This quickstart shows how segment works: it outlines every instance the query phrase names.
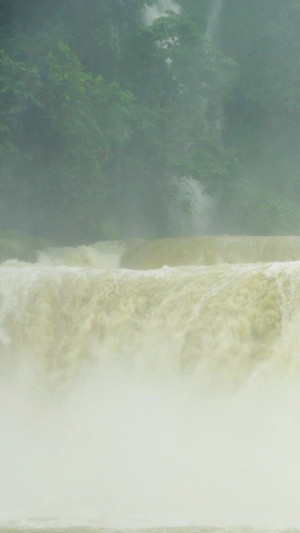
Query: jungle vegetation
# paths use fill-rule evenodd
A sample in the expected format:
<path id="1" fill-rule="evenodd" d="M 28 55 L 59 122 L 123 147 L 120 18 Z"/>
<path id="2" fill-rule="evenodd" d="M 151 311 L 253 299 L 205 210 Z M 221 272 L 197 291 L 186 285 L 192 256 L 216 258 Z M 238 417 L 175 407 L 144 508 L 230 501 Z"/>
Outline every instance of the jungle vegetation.
<path id="1" fill-rule="evenodd" d="M 181 8 L 147 24 L 146 9 L 159 4 L 159 0 L 0 0 L 0 228 L 2 232 L 20 232 L 60 244 L 74 244 L 98 240 L 145 236 L 158 237 L 172 234 L 167 208 L 174 195 L 171 179 L 187 176 L 199 181 L 205 191 L 217 199 L 212 231 L 217 233 L 268 234 L 300 234 L 300 0 L 224 0 L 214 39 L 207 38 L 207 24 L 214 0 L 178 0 L 175 4 Z"/>

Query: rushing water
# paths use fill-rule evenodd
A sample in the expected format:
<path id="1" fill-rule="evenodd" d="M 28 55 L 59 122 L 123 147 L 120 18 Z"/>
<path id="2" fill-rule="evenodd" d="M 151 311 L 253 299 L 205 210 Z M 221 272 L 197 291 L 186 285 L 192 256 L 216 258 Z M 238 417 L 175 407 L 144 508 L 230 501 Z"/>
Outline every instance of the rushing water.
<path id="1" fill-rule="evenodd" d="M 205 39 L 214 42 L 216 35 L 218 27 L 220 16 L 222 10 L 223 4 L 223 0 L 211 0 L 210 12 L 208 18 L 206 30 L 205 35 Z"/>
<path id="2" fill-rule="evenodd" d="M 211 237 L 192 239 L 98 243 L 90 247 L 44 250 L 35 264 L 10 261 L 0 265 L 0 340 L 1 344 L 0 411 L 0 531 L 81 531 L 150 530 L 154 532 L 195 533 L 271 531 L 300 527 L 300 358 L 300 239 L 296 237 L 255 238 L 251 237 Z"/>

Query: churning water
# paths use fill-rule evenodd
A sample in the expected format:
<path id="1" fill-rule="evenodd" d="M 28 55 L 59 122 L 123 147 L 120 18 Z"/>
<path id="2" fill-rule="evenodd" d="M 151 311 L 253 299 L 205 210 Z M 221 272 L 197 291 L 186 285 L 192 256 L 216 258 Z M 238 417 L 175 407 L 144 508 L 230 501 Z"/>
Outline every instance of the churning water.
<path id="1" fill-rule="evenodd" d="M 34 265 L 10 260 L 0 266 L 0 340 L 1 344 L 0 411 L 0 531 L 59 531 L 64 527 L 72 531 L 140 530 L 147 528 L 157 533 L 173 527 L 173 532 L 267 531 L 300 527 L 300 238 L 219 238 L 209 238 L 102 244 L 74 249 L 45 250 Z"/>

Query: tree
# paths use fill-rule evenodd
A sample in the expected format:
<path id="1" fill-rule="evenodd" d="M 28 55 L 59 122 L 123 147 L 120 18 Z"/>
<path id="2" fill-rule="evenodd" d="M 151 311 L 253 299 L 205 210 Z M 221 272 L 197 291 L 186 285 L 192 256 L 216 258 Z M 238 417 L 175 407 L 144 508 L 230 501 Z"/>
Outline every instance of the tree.
<path id="1" fill-rule="evenodd" d="M 300 47 L 298 37 L 300 22 L 300 4 L 298 0 L 285 2 L 262 0 L 242 1 L 226 0 L 222 25 L 222 47 L 225 53 L 234 59 L 238 66 L 238 74 L 230 97 L 225 108 L 225 131 L 226 147 L 233 147 L 239 155 L 240 165 L 240 172 L 236 173 L 227 189 L 221 206 L 222 218 L 226 217 L 230 228 L 239 227 L 243 232 L 258 233 L 298 233 L 299 223 L 298 207 L 300 198 L 299 191 L 299 119 Z"/>

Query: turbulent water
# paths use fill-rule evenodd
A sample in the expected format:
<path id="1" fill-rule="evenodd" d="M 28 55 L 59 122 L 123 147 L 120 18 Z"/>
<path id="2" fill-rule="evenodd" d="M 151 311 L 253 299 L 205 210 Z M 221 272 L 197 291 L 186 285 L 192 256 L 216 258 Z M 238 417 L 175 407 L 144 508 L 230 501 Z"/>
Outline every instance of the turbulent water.
<path id="1" fill-rule="evenodd" d="M 8 261 L 0 266 L 0 341 L 1 345 L 0 410 L 0 531 L 88 531 L 141 530 L 200 533 L 292 530 L 300 526 L 300 327 L 300 237 L 205 237 L 190 239 L 102 243 L 78 248 L 50 249 L 40 252 L 35 264 Z"/>

